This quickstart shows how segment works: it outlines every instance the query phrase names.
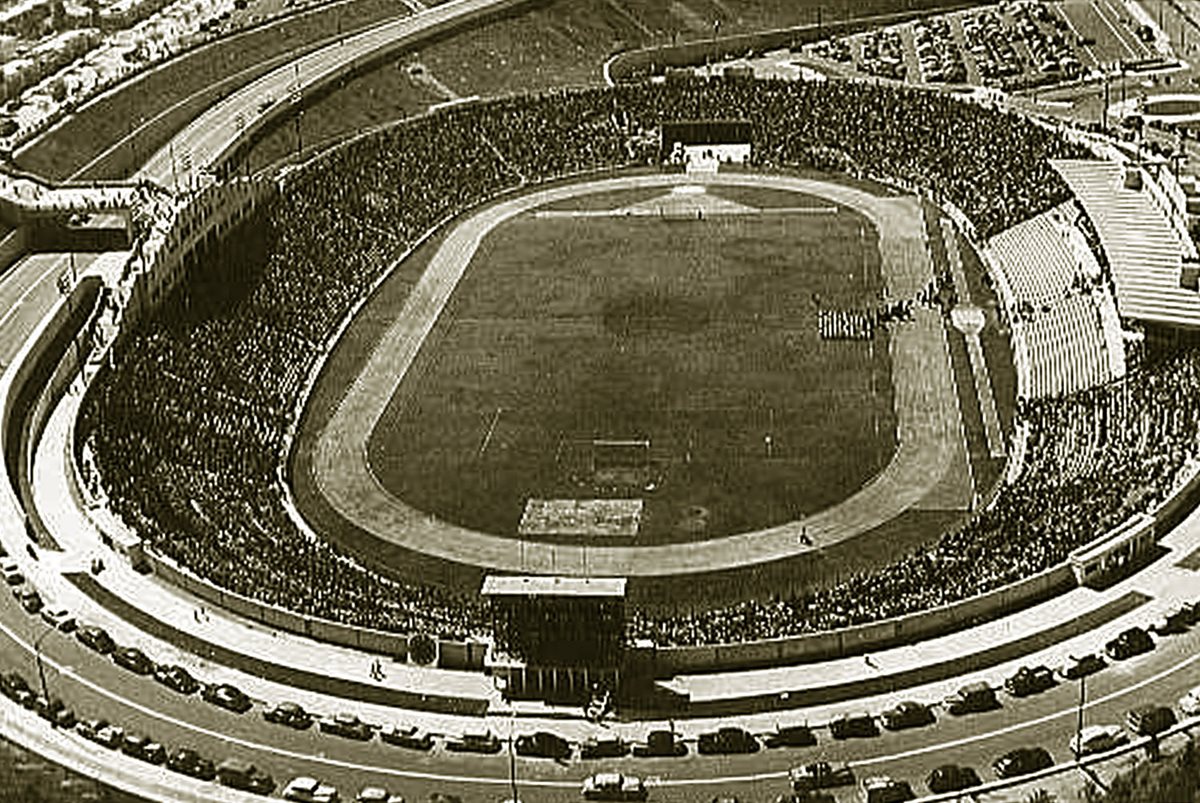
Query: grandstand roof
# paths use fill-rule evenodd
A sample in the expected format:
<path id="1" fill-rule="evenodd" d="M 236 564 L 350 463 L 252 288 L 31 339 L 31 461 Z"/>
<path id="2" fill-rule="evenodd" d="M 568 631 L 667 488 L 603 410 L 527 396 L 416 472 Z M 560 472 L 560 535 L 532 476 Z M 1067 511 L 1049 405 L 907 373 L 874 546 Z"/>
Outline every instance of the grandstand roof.
<path id="1" fill-rule="evenodd" d="M 602 578 L 550 576 L 512 576 L 490 575 L 485 578 L 481 593 L 485 596 L 565 596 L 588 597 L 624 597 L 626 581 L 624 578 Z"/>
<path id="2" fill-rule="evenodd" d="M 1175 230 L 1147 190 L 1127 189 L 1124 183 L 1124 165 L 1112 161 L 1054 160 L 1052 165 L 1066 181 L 1093 223 L 1111 267 L 1116 290 L 1118 311 L 1121 317 L 1166 324 L 1200 327 L 1200 294 L 1181 287 L 1179 282 L 1183 251 Z"/>

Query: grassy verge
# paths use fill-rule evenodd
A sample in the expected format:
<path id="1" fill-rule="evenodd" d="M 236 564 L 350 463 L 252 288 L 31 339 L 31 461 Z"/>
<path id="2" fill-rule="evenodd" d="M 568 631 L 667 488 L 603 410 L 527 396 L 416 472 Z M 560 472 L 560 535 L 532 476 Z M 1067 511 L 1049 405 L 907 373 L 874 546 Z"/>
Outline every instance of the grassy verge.
<path id="1" fill-rule="evenodd" d="M 135 143 L 112 152 L 82 174 L 80 178 L 114 178 L 124 176 L 135 162 L 146 159 L 207 105 L 315 43 L 335 34 L 337 30 L 351 31 L 408 13 L 407 8 L 390 0 L 350 0 L 225 37 L 180 56 L 158 68 L 148 70 L 81 108 L 78 112 L 41 136 L 16 159 L 20 167 L 54 179 L 70 178 L 145 121 L 152 121 Z"/>

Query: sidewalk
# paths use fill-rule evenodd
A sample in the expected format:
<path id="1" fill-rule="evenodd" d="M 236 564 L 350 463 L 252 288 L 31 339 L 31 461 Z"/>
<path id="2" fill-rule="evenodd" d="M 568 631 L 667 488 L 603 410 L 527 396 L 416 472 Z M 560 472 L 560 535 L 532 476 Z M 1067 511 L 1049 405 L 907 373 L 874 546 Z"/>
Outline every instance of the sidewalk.
<path id="1" fill-rule="evenodd" d="M 277 630 L 214 608 L 153 576 L 135 573 L 122 558 L 101 545 L 97 529 L 71 491 L 66 435 L 81 397 L 73 393 L 64 398 L 49 421 L 34 467 L 35 497 L 43 517 L 63 547 L 63 553 L 44 552 L 39 562 L 27 560 L 18 534 L 7 535 L 9 551 L 20 559 L 43 595 L 107 629 L 119 643 L 140 645 L 155 660 L 180 663 L 204 681 L 230 681 L 259 701 L 293 700 L 318 713 L 352 710 L 371 723 L 407 721 L 438 733 L 457 733 L 480 726 L 479 713 L 498 718 L 520 717 L 522 731 L 545 727 L 575 740 L 599 733 L 599 727 L 583 720 L 579 709 L 504 702 L 485 674 L 418 667 L 384 660 L 385 678 L 373 682 L 369 669 L 376 656 Z M 1194 513 L 1161 542 L 1172 552 L 1135 576 L 1102 592 L 1081 588 L 1005 618 L 938 638 L 865 656 L 762 670 L 675 677 L 667 685 L 690 695 L 698 718 L 676 719 L 677 729 L 690 737 L 734 716 L 751 730 L 770 730 L 781 720 L 821 723 L 843 712 L 884 709 L 901 697 L 934 701 L 967 682 L 981 679 L 997 686 L 1022 663 L 1057 663 L 1068 655 L 1099 650 L 1106 639 L 1127 626 L 1146 623 L 1164 608 L 1196 595 L 1196 574 L 1175 564 L 1200 546 L 1200 513 Z M 82 574 L 114 608 L 137 608 L 136 622 L 157 622 L 157 636 L 101 607 L 70 577 Z M 479 704 L 474 716 L 419 710 L 432 698 L 455 698 Z M 953 671 L 938 680 L 904 681 L 938 664 L 968 668 L 973 661 L 982 668 L 972 672 Z M 609 730 L 633 739 L 644 738 L 649 722 L 613 723 Z M 1080 618 L 1086 625 L 1062 641 L 1043 638 Z M 86 573 L 94 556 L 103 559 L 105 569 L 95 579 Z M 185 634 L 189 649 L 162 636 L 172 631 Z M 848 693 L 823 700 L 821 691 L 842 687 Z M 378 699 L 411 700 L 401 710 Z M 985 655 L 998 649 L 1003 653 L 988 665 Z M 497 721 L 489 727 L 504 734 L 508 726 Z M 296 683 L 305 678 L 322 681 L 316 684 Z"/>

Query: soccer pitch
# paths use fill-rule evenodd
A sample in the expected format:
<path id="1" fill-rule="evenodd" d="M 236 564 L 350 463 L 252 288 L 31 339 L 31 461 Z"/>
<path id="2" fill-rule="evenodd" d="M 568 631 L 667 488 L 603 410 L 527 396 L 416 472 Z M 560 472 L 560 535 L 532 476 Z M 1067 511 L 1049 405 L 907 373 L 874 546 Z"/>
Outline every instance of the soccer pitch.
<path id="1" fill-rule="evenodd" d="M 824 340 L 818 332 L 819 309 L 870 311 L 883 295 L 877 231 L 861 213 L 823 198 L 772 189 L 727 186 L 687 187 L 587 195 L 519 215 L 488 233 L 368 440 L 367 462 L 383 487 L 412 507 L 459 526 L 503 536 L 515 535 L 529 499 L 640 498 L 637 531 L 604 535 L 604 543 L 654 544 L 701 539 L 766 528 L 810 515 L 855 493 L 887 464 L 897 447 L 888 331 L 881 327 L 867 340 Z M 650 441 L 644 463 L 616 478 L 596 472 L 593 442 L 598 439 Z M 583 540 L 596 535 L 559 533 L 545 538 Z"/>

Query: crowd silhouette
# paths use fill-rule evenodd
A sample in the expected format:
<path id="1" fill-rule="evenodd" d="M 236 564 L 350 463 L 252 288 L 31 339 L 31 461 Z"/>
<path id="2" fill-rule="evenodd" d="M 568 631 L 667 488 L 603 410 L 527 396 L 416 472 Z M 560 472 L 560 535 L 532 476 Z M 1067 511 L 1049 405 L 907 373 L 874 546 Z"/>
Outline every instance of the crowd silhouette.
<path id="1" fill-rule="evenodd" d="M 981 238 L 1047 210 L 1070 196 L 1047 159 L 1086 156 L 1056 132 L 1025 118 L 946 94 L 865 82 L 676 80 L 513 97 L 453 106 L 348 142 L 289 178 L 262 218 L 229 239 L 123 343 L 85 398 L 78 425 L 79 443 L 89 445 L 111 506 L 153 549 L 229 591 L 305 614 L 360 626 L 457 638 L 488 632 L 486 612 L 476 596 L 396 579 L 297 526 L 286 511 L 280 471 L 308 379 L 341 322 L 393 262 L 443 221 L 498 194 L 559 176 L 658 164 L 653 131 L 668 120 L 745 119 L 751 123 L 754 168 L 834 168 L 920 190 L 964 213 Z M 628 634 L 667 644 L 713 643 L 795 634 L 871 621 L 961 599 L 1061 562 L 1070 549 L 1165 496 L 1197 449 L 1195 416 L 1200 357 L 1190 354 L 1147 367 L 1123 382 L 1070 397 L 1028 403 L 1019 413 L 1032 432 L 1030 459 L 1020 479 L 962 527 L 890 565 L 787 600 L 755 600 L 698 614 L 653 616 L 633 610 Z"/>

